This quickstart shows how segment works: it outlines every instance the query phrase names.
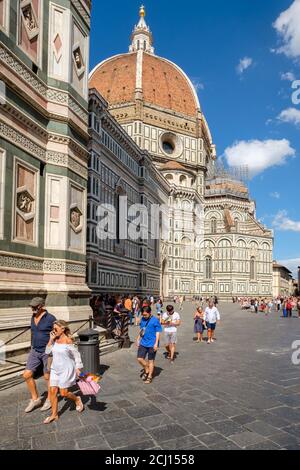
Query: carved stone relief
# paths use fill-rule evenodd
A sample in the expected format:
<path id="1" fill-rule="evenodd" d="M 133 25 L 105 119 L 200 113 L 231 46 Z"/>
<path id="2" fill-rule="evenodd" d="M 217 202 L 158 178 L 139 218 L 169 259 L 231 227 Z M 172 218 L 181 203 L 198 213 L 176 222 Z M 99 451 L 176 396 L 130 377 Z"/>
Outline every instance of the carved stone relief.
<path id="1" fill-rule="evenodd" d="M 15 223 L 14 238 L 21 241 L 31 243 L 36 242 L 36 204 L 37 172 L 30 168 L 22 164 L 17 162 L 15 166 L 15 179 L 16 183 L 15 192 Z"/>
<path id="2" fill-rule="evenodd" d="M 40 18 L 40 0 L 21 0 L 20 4 L 19 19 L 19 44 L 28 55 L 37 63 L 39 62 L 39 50 L 40 24 L 39 26 Z"/>
<path id="3" fill-rule="evenodd" d="M 21 14 L 22 18 L 29 40 L 31 40 L 37 36 L 39 32 L 38 23 L 31 0 L 29 0 L 25 2 L 22 2 L 21 7 Z"/>
<path id="4" fill-rule="evenodd" d="M 23 218 L 25 219 L 23 220 L 29 220 L 34 217 L 34 199 L 27 189 L 18 188 L 17 193 L 17 207 L 18 211 Z"/>
<path id="5" fill-rule="evenodd" d="M 75 65 L 75 69 L 77 74 L 79 78 L 82 76 L 85 71 L 85 67 L 81 50 L 81 47 L 77 44 L 76 43 L 73 47 L 73 60 Z"/>
<path id="6" fill-rule="evenodd" d="M 76 206 L 70 209 L 70 224 L 73 230 L 77 233 L 79 233 L 82 229 L 82 213 L 78 207 Z"/>

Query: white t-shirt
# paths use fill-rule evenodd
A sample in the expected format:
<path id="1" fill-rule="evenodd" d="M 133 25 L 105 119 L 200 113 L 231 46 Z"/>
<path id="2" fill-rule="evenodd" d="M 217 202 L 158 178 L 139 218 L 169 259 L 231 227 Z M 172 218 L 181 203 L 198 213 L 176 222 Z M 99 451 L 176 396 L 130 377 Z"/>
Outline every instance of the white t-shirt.
<path id="1" fill-rule="evenodd" d="M 217 308 L 215 306 L 211 308 L 207 307 L 205 310 L 204 316 L 204 320 L 208 322 L 209 323 L 216 323 L 217 319 L 219 322 L 220 318 L 220 314 Z"/>
<path id="2" fill-rule="evenodd" d="M 171 315 L 170 315 L 166 312 L 165 312 L 162 317 L 163 321 L 165 321 L 169 319 L 171 319 L 170 323 L 180 320 L 180 316 L 179 313 L 175 312 Z M 165 332 L 170 333 L 176 333 L 177 331 L 177 327 L 175 326 L 165 326 L 164 329 Z"/>

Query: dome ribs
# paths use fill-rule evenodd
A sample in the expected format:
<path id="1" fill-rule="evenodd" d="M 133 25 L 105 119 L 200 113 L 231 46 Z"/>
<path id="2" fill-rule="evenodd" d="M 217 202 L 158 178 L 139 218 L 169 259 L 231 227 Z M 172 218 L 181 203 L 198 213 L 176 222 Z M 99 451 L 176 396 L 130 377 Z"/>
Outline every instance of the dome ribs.
<path id="1" fill-rule="evenodd" d="M 197 113 L 198 106 L 194 94 L 194 90 L 186 77 L 176 65 L 164 59 L 143 51 L 142 84 L 143 98 L 145 102 L 171 111 L 195 118 Z M 134 102 L 135 98 L 136 79 L 137 69 L 137 53 L 129 53 L 120 55 L 107 60 L 100 64 L 91 75 L 89 86 L 98 90 L 111 105 L 121 104 L 125 102 Z"/>

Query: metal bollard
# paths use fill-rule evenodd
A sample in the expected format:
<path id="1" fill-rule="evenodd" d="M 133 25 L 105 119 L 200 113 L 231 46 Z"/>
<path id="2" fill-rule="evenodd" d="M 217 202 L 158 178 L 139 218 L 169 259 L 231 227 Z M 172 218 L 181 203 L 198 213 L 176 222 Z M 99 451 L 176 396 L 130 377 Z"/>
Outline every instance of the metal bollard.
<path id="1" fill-rule="evenodd" d="M 106 334 L 107 339 L 111 339 L 112 337 L 112 320 L 113 307 L 109 305 L 106 305 L 105 308 L 105 314 L 106 312 L 105 321 L 105 327 L 107 331 Z"/>
<path id="2" fill-rule="evenodd" d="M 82 360 L 83 364 L 83 371 L 87 373 L 98 374 L 100 371 L 100 363 L 99 340 L 99 335 L 98 331 L 92 329 L 88 329 L 78 333 L 79 338 L 78 349 L 81 355 Z"/>
<path id="3" fill-rule="evenodd" d="M 130 320 L 130 316 L 128 310 L 124 308 L 123 307 L 121 311 L 122 317 L 122 334 L 123 342 L 122 347 L 125 348 L 129 348 L 130 346 L 129 327 Z"/>

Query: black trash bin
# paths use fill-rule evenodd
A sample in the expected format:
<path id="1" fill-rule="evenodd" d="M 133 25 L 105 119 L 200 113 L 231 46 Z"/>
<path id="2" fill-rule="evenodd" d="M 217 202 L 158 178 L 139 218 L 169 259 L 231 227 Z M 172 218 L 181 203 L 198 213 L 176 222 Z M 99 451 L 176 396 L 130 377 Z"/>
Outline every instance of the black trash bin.
<path id="1" fill-rule="evenodd" d="M 79 337 L 78 349 L 81 355 L 82 360 L 83 364 L 83 371 L 87 373 L 98 374 L 100 373 L 100 362 L 99 339 L 99 335 L 98 331 L 92 329 L 88 329 L 77 333 Z"/>

